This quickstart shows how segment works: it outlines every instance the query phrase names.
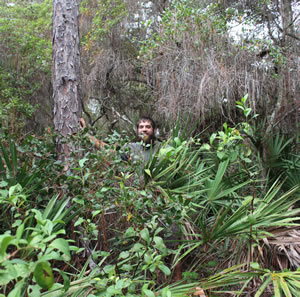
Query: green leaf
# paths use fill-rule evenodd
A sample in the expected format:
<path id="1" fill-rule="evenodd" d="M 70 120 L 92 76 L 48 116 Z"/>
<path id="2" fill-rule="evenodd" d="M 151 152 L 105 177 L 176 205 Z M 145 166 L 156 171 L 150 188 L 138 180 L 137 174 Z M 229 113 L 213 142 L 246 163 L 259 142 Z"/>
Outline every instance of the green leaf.
<path id="1" fill-rule="evenodd" d="M 116 283 L 115 287 L 118 289 L 121 289 L 129 287 L 129 286 L 131 283 L 132 282 L 128 279 L 119 279 Z"/>
<path id="2" fill-rule="evenodd" d="M 29 285 L 27 289 L 27 293 L 28 295 L 26 296 L 35 297 L 40 297 L 41 295 L 41 288 L 37 285 Z"/>
<path id="3" fill-rule="evenodd" d="M 39 286 L 45 289 L 50 289 L 54 283 L 54 278 L 50 264 L 47 262 L 39 262 L 36 266 L 34 272 L 34 277 Z"/>
<path id="4" fill-rule="evenodd" d="M 16 235 L 16 239 L 19 240 L 21 239 L 24 229 L 24 223 L 22 224 L 17 228 Z"/>
<path id="5" fill-rule="evenodd" d="M 136 232 L 133 227 L 129 227 L 126 231 L 124 235 L 126 237 L 124 238 L 132 237 L 136 235 Z"/>
<path id="6" fill-rule="evenodd" d="M 109 273 L 108 274 L 116 272 L 115 271 L 115 265 L 106 265 L 103 269 L 105 273 Z"/>
<path id="7" fill-rule="evenodd" d="M 276 279 L 273 279 L 274 291 L 275 297 L 281 297 L 281 295 L 279 285 L 278 278 L 274 278 Z"/>
<path id="8" fill-rule="evenodd" d="M 65 239 L 61 238 L 56 238 L 49 246 L 59 250 L 61 252 L 67 256 L 67 260 L 70 260 L 71 257 L 70 256 L 69 244 L 68 243 Z"/>
<path id="9" fill-rule="evenodd" d="M 272 280 L 272 276 L 270 276 L 272 275 L 268 276 L 264 283 L 263 283 L 259 289 L 256 293 L 254 297 L 260 297 L 262 293 L 263 293 L 265 289 L 269 284 Z"/>
<path id="10" fill-rule="evenodd" d="M 133 270 L 133 266 L 129 264 L 125 264 L 120 267 L 123 271 L 129 272 Z"/>
<path id="11" fill-rule="evenodd" d="M 64 292 L 67 292 L 69 290 L 70 286 L 70 280 L 66 273 L 63 271 L 59 269 L 57 269 L 55 268 L 54 270 L 59 272 L 62 277 L 64 281 Z"/>
<path id="12" fill-rule="evenodd" d="M 149 230 L 146 228 L 144 228 L 140 233 L 142 239 L 148 243 L 149 243 L 150 239 L 150 237 Z"/>
<path id="13" fill-rule="evenodd" d="M 245 108 L 244 114 L 247 118 L 248 117 L 252 110 L 250 109 L 252 108 L 247 108 L 246 110 Z"/>
<path id="14" fill-rule="evenodd" d="M 169 276 L 171 273 L 170 269 L 166 266 L 163 264 L 159 264 L 158 268 L 166 275 Z"/>
<path id="15" fill-rule="evenodd" d="M 211 147 L 210 146 L 210 145 L 206 143 L 204 144 L 200 147 L 201 152 L 202 151 L 209 151 Z"/>
<path id="16" fill-rule="evenodd" d="M 143 289 L 143 293 L 148 297 L 155 297 L 155 295 L 151 290 L 147 289 Z"/>
<path id="17" fill-rule="evenodd" d="M 149 253 L 145 253 L 144 256 L 144 260 L 147 265 L 150 265 L 152 262 L 153 258 L 151 254 Z"/>
<path id="18" fill-rule="evenodd" d="M 245 94 L 243 98 L 241 100 L 245 105 L 245 103 L 247 100 L 249 95 L 247 94 Z"/>
<path id="19" fill-rule="evenodd" d="M 226 153 L 224 152 L 217 152 L 217 155 L 220 160 L 221 160 L 225 159 L 223 158 L 226 157 Z"/>
<path id="20" fill-rule="evenodd" d="M 147 174 L 148 175 L 151 177 L 152 177 L 151 172 L 149 169 L 146 169 L 144 170 Z"/>
<path id="21" fill-rule="evenodd" d="M 75 223 L 74 226 L 75 227 L 79 225 L 83 222 L 86 221 L 81 217 L 79 217 Z"/>
<path id="22" fill-rule="evenodd" d="M 162 290 L 161 294 L 162 292 L 162 297 L 172 297 L 172 294 L 168 287 L 166 287 Z"/>
<path id="23" fill-rule="evenodd" d="M 6 250 L 8 246 L 14 238 L 14 237 L 8 234 L 2 234 L 4 235 L 0 235 L 0 256 L 4 256 L 6 252 Z"/>
<path id="24" fill-rule="evenodd" d="M 134 252 L 137 252 L 143 250 L 144 246 L 140 243 L 136 243 L 132 248 L 133 253 Z"/>
<path id="25" fill-rule="evenodd" d="M 93 218 L 99 214 L 100 212 L 101 214 L 101 210 L 95 210 L 97 211 L 93 211 L 92 214 L 92 218 Z"/>
<path id="26" fill-rule="evenodd" d="M 22 188 L 20 184 L 16 184 L 16 185 L 10 187 L 9 190 L 9 196 L 13 196 L 13 194 L 17 191 L 21 192 L 22 190 Z"/>
<path id="27" fill-rule="evenodd" d="M 119 258 L 120 259 L 125 259 L 129 257 L 129 252 L 128 251 L 124 251 L 120 253 Z"/>
<path id="28" fill-rule="evenodd" d="M 254 270 L 259 269 L 260 269 L 260 267 L 258 263 L 257 262 L 254 262 L 250 263 L 251 268 L 256 269 Z"/>
<path id="29" fill-rule="evenodd" d="M 216 132 L 215 134 L 214 132 L 210 137 L 210 145 L 212 145 L 214 141 L 217 136 Z"/>
<path id="30" fill-rule="evenodd" d="M 122 294 L 122 290 L 120 289 L 118 289 L 114 286 L 116 285 L 112 285 L 107 288 L 107 293 L 110 294 L 106 296 L 120 296 L 118 295 Z"/>
<path id="31" fill-rule="evenodd" d="M 0 187 L 6 187 L 8 184 L 6 181 L 2 180 L 0 183 Z"/>
<path id="32" fill-rule="evenodd" d="M 84 158 L 80 160 L 79 161 L 79 165 L 81 168 L 85 165 L 84 164 L 88 159 L 89 158 Z"/>
<path id="33" fill-rule="evenodd" d="M 280 277 L 279 280 L 280 285 L 282 290 L 284 291 L 285 295 L 285 297 L 293 297 L 288 287 L 287 283 L 283 277 Z"/>
<path id="34" fill-rule="evenodd" d="M 244 111 L 245 108 L 243 107 L 245 106 L 237 105 L 236 106 L 236 107 Z"/>

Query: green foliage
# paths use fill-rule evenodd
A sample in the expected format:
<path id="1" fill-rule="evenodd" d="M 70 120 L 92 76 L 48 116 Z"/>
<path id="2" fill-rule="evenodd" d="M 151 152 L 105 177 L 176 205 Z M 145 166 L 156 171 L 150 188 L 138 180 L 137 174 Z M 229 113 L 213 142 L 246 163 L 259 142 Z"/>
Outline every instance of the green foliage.
<path id="1" fill-rule="evenodd" d="M 41 161 L 39 168 L 34 169 L 28 172 L 29 160 L 28 158 L 22 165 L 22 159 L 18 158 L 18 154 L 16 146 L 10 138 L 8 144 L 8 149 L 6 148 L 6 144 L 1 141 L 0 144 L 0 150 L 2 154 L 3 158 L 0 155 L 0 170 L 2 177 L 3 182 L 6 182 L 8 186 L 15 186 L 19 184 L 22 188 L 25 188 L 27 193 L 31 193 L 39 187 L 43 181 L 43 178 L 41 178 L 42 173 L 41 172 L 44 165 Z"/>
<path id="2" fill-rule="evenodd" d="M 125 1 L 118 0 L 100 1 L 94 1 L 86 0 L 81 2 L 81 7 L 80 9 L 82 13 L 88 16 L 91 14 L 93 18 L 90 31 L 88 33 L 83 39 L 82 42 L 86 50 L 89 51 L 91 47 L 92 41 L 103 41 L 114 28 L 126 17 L 128 13 L 127 7 Z M 90 7 L 96 5 L 95 9 L 92 13 Z"/>
<path id="3" fill-rule="evenodd" d="M 168 51 L 169 45 L 175 46 L 185 41 L 186 36 L 188 33 L 191 37 L 191 45 L 197 48 L 202 48 L 203 44 L 213 41 L 213 34 L 223 34 L 225 31 L 227 26 L 224 17 L 215 13 L 218 5 L 211 4 L 207 7 L 199 7 L 199 3 L 187 1 L 172 1 L 171 7 L 166 8 L 163 13 L 160 22 L 160 33 L 153 32 L 152 33 L 144 42 L 140 55 L 150 60 L 157 55 L 159 55 L 161 50 Z M 145 24 L 149 31 L 151 28 L 151 21 Z"/>
<path id="4" fill-rule="evenodd" d="M 40 3 L 35 2 L 29 4 L 23 1 L 14 1 L 13 5 L 9 5 L 6 3 L 2 3 L 0 11 L 0 31 L 1 39 L 3 42 L 2 46 L 9 46 L 11 52 L 8 60 L 1 60 L 1 64 L 9 67 L 15 67 L 19 75 L 32 75 L 36 69 L 40 69 L 49 72 L 49 65 L 51 58 L 51 45 L 50 41 L 47 37 L 51 29 L 51 1 L 44 1 Z M 49 32 L 44 32 L 46 28 Z"/>
<path id="5" fill-rule="evenodd" d="M 206 294 L 223 295 L 227 292 L 240 296 L 247 290 L 254 290 L 257 296 L 261 296 L 268 288 L 273 287 L 275 296 L 294 294 L 299 282 L 297 271 L 280 271 L 268 261 L 275 252 L 262 243 L 273 237 L 275 228 L 294 230 L 298 229 L 299 209 L 295 206 L 299 200 L 298 187 L 286 187 L 282 179 L 260 180 L 265 163 L 245 140 L 250 136 L 254 138 L 256 133 L 252 113 L 245 96 L 238 104 L 246 121 L 231 127 L 225 122 L 221 131 L 211 134 L 208 144 L 188 134 L 193 125 L 188 121 L 180 128 L 180 121 L 175 124 L 172 136 L 148 162 L 123 162 L 121 156 L 125 139 L 118 133 L 112 134 L 106 141 L 107 145 L 96 151 L 90 142 L 85 129 L 78 135 L 70 137 L 76 149 L 68 161 L 68 170 L 63 172 L 64 164 L 55 159 L 54 146 L 51 142 L 55 135 L 48 134 L 42 140 L 32 136 L 26 137 L 20 144 L 10 140 L 1 142 L 1 161 L 0 206 L 3 214 L 0 238 L 0 279 L 3 294 L 10 296 L 81 296 L 89 294 L 93 296 L 187 296 L 203 289 Z M 273 155 L 285 161 L 276 165 L 280 173 L 297 168 L 298 161 L 288 163 L 285 149 L 296 151 L 292 140 L 286 142 L 279 136 L 272 139 Z M 173 281 L 180 266 L 184 275 L 184 283 Z M 257 288 L 251 287 L 256 282 Z"/>
<path id="6" fill-rule="evenodd" d="M 37 209 L 27 210 L 24 216 L 25 220 L 21 220 L 19 214 L 14 207 L 11 207 L 11 212 L 14 217 L 14 222 L 12 226 L 12 230 L 7 231 L 0 235 L 1 246 L 0 259 L 1 266 L 0 273 L 0 282 L 4 292 L 10 292 L 7 296 L 22 296 L 24 291 L 33 296 L 40 296 L 40 292 L 41 288 L 48 289 L 54 284 L 53 275 L 51 267 L 48 261 L 70 261 L 70 241 L 60 237 L 65 234 L 64 225 L 73 218 L 72 211 L 73 207 L 66 210 L 65 207 L 68 203 L 68 200 L 59 202 L 56 207 L 57 197 L 51 200 L 42 212 Z M 2 190 L 1 197 L 1 207 L 7 200 L 11 201 L 10 197 L 5 196 Z M 14 188 L 10 187 L 8 192 L 13 194 Z M 33 280 L 38 284 L 30 284 Z M 20 192 L 18 196 L 19 198 L 22 192 L 19 187 Z M 23 193 L 22 199 L 27 199 Z"/>
<path id="7" fill-rule="evenodd" d="M 8 131 L 12 134 L 17 134 L 24 125 L 27 119 L 37 110 L 38 106 L 33 106 L 32 102 L 32 98 L 37 95 L 42 86 L 43 77 L 50 77 L 51 53 L 52 50 L 50 37 L 51 27 L 51 1 L 46 0 L 39 3 L 33 2 L 29 4 L 24 1 L 15 1 L 8 3 L 5 1 L 1 1 L 0 10 L 0 50 L 1 54 L 0 61 L 0 115 L 3 120 L 0 127 L 0 135 Z"/>

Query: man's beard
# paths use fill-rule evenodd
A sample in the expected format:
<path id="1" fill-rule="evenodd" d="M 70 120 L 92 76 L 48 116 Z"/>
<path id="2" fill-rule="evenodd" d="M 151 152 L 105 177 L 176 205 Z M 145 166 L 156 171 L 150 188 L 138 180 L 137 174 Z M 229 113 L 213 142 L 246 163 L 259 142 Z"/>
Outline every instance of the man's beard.
<path id="1" fill-rule="evenodd" d="M 139 137 L 140 141 L 141 139 L 145 145 L 152 144 L 154 144 L 156 138 L 154 134 L 150 134 L 152 135 L 148 135 L 143 137 Z"/>

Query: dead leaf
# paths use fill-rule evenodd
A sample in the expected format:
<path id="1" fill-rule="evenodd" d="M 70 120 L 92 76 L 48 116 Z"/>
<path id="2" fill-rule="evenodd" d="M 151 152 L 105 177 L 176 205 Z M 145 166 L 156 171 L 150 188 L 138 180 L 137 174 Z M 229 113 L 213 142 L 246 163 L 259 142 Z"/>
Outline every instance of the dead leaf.
<path id="1" fill-rule="evenodd" d="M 196 287 L 195 290 L 196 290 L 193 295 L 196 296 L 202 297 L 206 297 L 205 293 L 204 293 L 203 289 L 199 288 L 201 287 Z"/>

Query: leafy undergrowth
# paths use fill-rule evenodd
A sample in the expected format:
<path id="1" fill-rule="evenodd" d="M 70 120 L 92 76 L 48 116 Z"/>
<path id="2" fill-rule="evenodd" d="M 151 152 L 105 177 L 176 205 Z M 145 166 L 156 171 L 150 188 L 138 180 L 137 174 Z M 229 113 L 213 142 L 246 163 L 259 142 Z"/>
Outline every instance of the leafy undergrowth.
<path id="1" fill-rule="evenodd" d="M 252 133 L 250 124 L 244 123 L 232 128 L 225 125 L 223 130 L 211 135 L 209 143 L 203 143 L 198 139 L 189 138 L 178 130 L 147 164 L 122 161 L 124 138 L 115 132 L 107 141 L 108 145 L 100 150 L 94 150 L 84 132 L 73 140 L 77 149 L 69 160 L 70 168 L 67 172 L 63 171 L 63 164 L 57 161 L 52 140 L 54 135 L 46 135 L 42 140 L 28 135 L 21 143 L 2 140 L 0 169 L 2 177 L 0 185 L 1 224 L 0 247 L 0 279 L 2 296 L 150 296 L 297 296 L 300 287 L 299 254 L 299 209 L 295 207 L 299 198 L 299 180 L 294 172 L 299 172 L 299 157 L 290 140 L 291 159 L 287 159 L 280 136 L 274 136 L 272 147 L 275 141 L 279 147 L 273 155 L 276 160 L 276 166 L 271 166 L 271 149 L 266 160 L 258 153 L 245 135 Z"/>

